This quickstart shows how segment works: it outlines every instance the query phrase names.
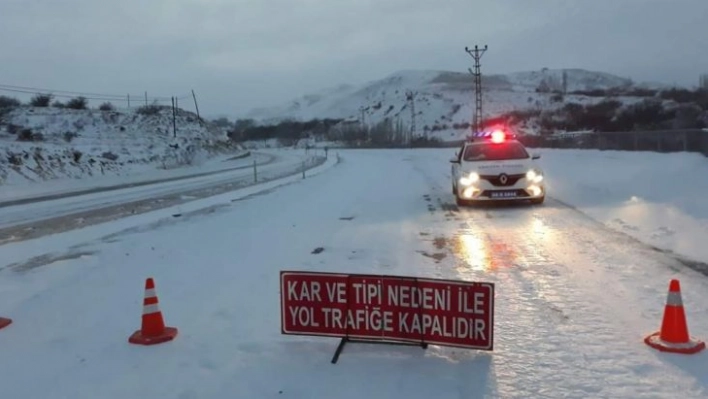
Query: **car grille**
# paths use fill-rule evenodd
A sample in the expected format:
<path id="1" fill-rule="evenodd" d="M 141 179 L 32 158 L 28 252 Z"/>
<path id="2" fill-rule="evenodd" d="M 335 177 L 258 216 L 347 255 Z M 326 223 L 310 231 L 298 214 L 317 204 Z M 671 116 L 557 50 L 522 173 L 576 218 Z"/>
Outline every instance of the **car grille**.
<path id="1" fill-rule="evenodd" d="M 489 181 L 492 185 L 502 187 L 515 185 L 521 178 L 525 177 L 525 174 L 513 174 L 507 175 L 507 180 L 505 185 L 501 181 L 501 177 L 503 174 L 497 175 L 481 175 L 480 178 Z"/>

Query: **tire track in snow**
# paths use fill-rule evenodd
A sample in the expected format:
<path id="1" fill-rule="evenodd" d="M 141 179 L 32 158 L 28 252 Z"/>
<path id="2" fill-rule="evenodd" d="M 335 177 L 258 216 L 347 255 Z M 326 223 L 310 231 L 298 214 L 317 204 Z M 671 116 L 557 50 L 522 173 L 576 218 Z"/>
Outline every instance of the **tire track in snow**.
<path id="1" fill-rule="evenodd" d="M 459 265 L 449 269 L 446 277 L 475 281 L 494 281 L 497 287 L 495 331 L 496 339 L 495 350 L 504 366 L 497 369 L 496 379 L 499 384 L 499 392 L 502 397 L 543 397 L 545 390 L 551 388 L 544 385 L 545 381 L 554 380 L 567 381 L 552 388 L 555 394 L 571 397 L 577 393 L 578 387 L 574 378 L 578 371 L 588 366 L 585 358 L 569 355 L 574 349 L 572 329 L 576 314 L 588 313 L 582 301 L 572 300 L 572 292 L 579 290 L 577 285 L 564 279 L 562 269 L 542 248 L 536 245 L 529 231 L 535 227 L 522 217 L 522 210 L 504 216 L 504 210 L 452 210 L 455 219 L 442 223 L 453 228 L 455 238 L 450 240 L 456 243 L 451 250 Z M 582 387 L 582 394 L 575 397 L 594 396 L 598 391 L 595 380 Z"/>
<path id="2" fill-rule="evenodd" d="M 641 281 L 651 281 L 657 271 L 669 272 L 682 270 L 677 261 L 622 233 L 610 229 L 584 214 L 552 199 L 540 207 L 507 207 L 485 206 L 458 209 L 451 194 L 439 182 L 449 182 L 449 175 L 433 173 L 418 164 L 415 171 L 424 174 L 431 185 L 431 196 L 437 199 L 441 211 L 432 220 L 431 235 L 444 237 L 453 244 L 449 248 L 455 260 L 436 265 L 439 275 L 450 278 L 495 282 L 497 286 L 495 333 L 495 367 L 499 393 L 504 397 L 618 397 L 632 391 L 634 397 L 671 395 L 679 385 L 692 387 L 696 398 L 706 393 L 691 373 L 667 363 L 646 348 L 642 341 L 643 335 L 657 329 L 662 309 L 659 305 L 655 311 L 645 312 L 647 305 L 665 298 L 665 280 L 652 287 L 641 286 Z M 668 373 L 671 383 L 659 390 L 652 384 L 642 384 L 643 379 L 665 379 Z M 555 380 L 554 386 L 543 385 Z"/>
<path id="3" fill-rule="evenodd" d="M 538 208 L 545 209 L 549 207 L 558 208 L 565 208 L 597 229 L 615 237 L 628 245 L 640 247 L 657 254 L 655 256 L 665 260 L 665 266 L 675 271 L 680 271 L 682 266 L 708 276 L 708 263 L 687 258 L 644 242 L 626 233 L 616 230 L 597 220 L 571 204 L 556 198 L 551 195 L 546 197 L 546 203 Z M 433 190 L 438 190 L 443 201 L 442 208 L 455 209 L 459 208 L 454 203 L 454 196 L 446 194 L 450 191 L 450 171 L 446 170 L 431 174 L 435 168 L 425 167 L 419 163 L 432 161 L 422 154 L 412 159 L 414 170 L 426 178 Z M 495 209 L 494 204 L 486 205 L 482 204 L 477 209 Z"/>
<path id="4" fill-rule="evenodd" d="M 495 317 L 496 353 L 500 353 L 504 367 L 496 368 L 499 394 L 503 397 L 544 397 L 544 381 L 553 380 L 573 381 L 578 369 L 587 365 L 583 358 L 570 356 L 567 334 L 568 325 L 573 322 L 573 309 L 562 302 L 574 288 L 571 284 L 558 283 L 563 278 L 553 260 L 529 238 L 529 231 L 534 227 L 521 219 L 524 213 L 537 212 L 536 208 L 495 210 L 491 208 L 483 209 L 459 209 L 448 201 L 453 199 L 446 189 L 422 167 L 416 167 L 416 171 L 425 175 L 431 184 L 431 196 L 435 198 L 442 213 L 436 215 L 432 235 L 445 238 L 453 260 L 436 266 L 442 277 L 476 281 L 494 281 L 497 285 L 497 313 Z M 574 391 L 578 389 L 577 384 L 553 387 L 554 393 L 572 397 Z M 598 392 L 591 384 L 587 384 L 579 398 Z"/>
<path id="5" fill-rule="evenodd" d="M 550 200 L 557 205 L 568 208 L 586 220 L 590 224 L 594 224 L 596 228 L 604 231 L 609 234 L 614 235 L 623 241 L 631 245 L 642 247 L 653 252 L 663 255 L 668 259 L 666 266 L 678 272 L 680 266 L 686 267 L 702 274 L 708 277 L 708 263 L 703 262 L 687 258 L 644 242 L 628 234 L 609 227 L 605 224 L 593 218 L 574 206 L 556 198 Z"/>

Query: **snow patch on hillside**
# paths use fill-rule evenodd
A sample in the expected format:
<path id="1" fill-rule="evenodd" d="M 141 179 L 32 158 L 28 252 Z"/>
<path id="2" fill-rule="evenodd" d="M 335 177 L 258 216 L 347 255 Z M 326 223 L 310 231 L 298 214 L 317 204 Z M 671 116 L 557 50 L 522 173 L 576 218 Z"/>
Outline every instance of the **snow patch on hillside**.
<path id="1" fill-rule="evenodd" d="M 468 126 L 474 113 L 474 84 L 469 73 L 429 70 L 403 70 L 392 74 L 382 79 L 370 82 L 359 87 L 346 85 L 309 94 L 279 106 L 255 109 L 245 116 L 266 125 L 289 119 L 304 120 L 329 118 L 363 122 L 368 125 L 373 125 L 387 118 L 399 119 L 408 127 L 414 121 L 418 132 L 447 141 L 463 139 L 469 132 Z M 629 79 L 607 73 L 575 69 L 546 69 L 538 71 L 517 72 L 505 75 L 483 75 L 483 112 L 485 119 L 520 110 L 555 110 L 570 102 L 586 105 L 600 103 L 605 98 L 571 93 L 575 91 L 606 90 L 616 88 L 643 88 L 658 89 L 666 87 L 652 83 L 636 84 Z M 540 87 L 561 90 L 565 77 L 567 93 L 561 102 L 554 93 L 537 92 Z M 620 96 L 616 99 L 627 105 L 642 101 L 641 97 Z M 407 96 L 408 92 L 414 93 L 415 120 Z M 534 134 L 536 129 L 531 125 L 526 133 Z"/>
<path id="2" fill-rule="evenodd" d="M 6 114 L 0 127 L 0 186 L 60 179 L 72 179 L 104 175 L 111 176 L 136 174 L 146 170 L 169 169 L 200 164 L 214 155 L 238 151 L 224 133 L 199 121 L 196 115 L 179 109 L 176 116 L 177 133 L 174 137 L 171 108 L 162 108 L 154 114 L 148 115 L 139 113 L 135 110 L 107 111 L 28 107 L 23 106 L 15 109 Z"/>

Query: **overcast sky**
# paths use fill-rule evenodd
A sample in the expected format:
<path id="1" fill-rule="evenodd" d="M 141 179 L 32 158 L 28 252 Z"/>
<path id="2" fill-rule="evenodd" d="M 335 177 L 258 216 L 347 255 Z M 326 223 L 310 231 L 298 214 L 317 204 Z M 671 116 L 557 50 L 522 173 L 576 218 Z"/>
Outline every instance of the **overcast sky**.
<path id="1" fill-rule="evenodd" d="M 466 71 L 472 61 L 463 47 L 486 44 L 490 46 L 482 61 L 483 74 L 552 68 L 581 68 L 604 71 L 636 79 L 696 86 L 699 74 L 708 72 L 708 0 L 247 0 L 0 0 L 0 84 L 96 93 L 141 95 L 147 90 L 150 96 L 184 95 L 195 89 L 203 115 L 239 115 L 254 107 L 280 104 L 303 94 L 343 83 L 364 83 L 403 69 L 433 69 Z"/>

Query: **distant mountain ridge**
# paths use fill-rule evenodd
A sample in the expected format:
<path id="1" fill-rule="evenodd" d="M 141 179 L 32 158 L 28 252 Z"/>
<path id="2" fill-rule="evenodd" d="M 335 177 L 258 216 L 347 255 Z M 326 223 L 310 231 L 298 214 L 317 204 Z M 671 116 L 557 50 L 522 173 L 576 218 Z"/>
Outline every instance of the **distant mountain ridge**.
<path id="1" fill-rule="evenodd" d="M 345 84 L 301 96 L 284 104 L 252 110 L 244 116 L 262 123 L 275 123 L 288 119 L 303 121 L 307 120 L 329 118 L 353 120 L 369 124 L 373 124 L 388 118 L 399 119 L 409 126 L 414 122 L 406 92 L 414 92 L 415 123 L 418 130 L 425 130 L 444 135 L 443 139 L 451 139 L 465 132 L 453 126 L 470 122 L 474 109 L 474 87 L 472 78 L 469 73 L 434 70 L 400 70 L 381 79 L 358 85 Z M 664 89 L 672 86 L 655 83 L 635 83 L 631 79 L 607 73 L 580 69 L 544 69 L 536 71 L 525 71 L 506 74 L 482 74 L 484 118 L 497 116 L 511 111 L 530 109 L 552 109 L 560 104 L 553 97 L 558 92 L 565 92 L 564 101 L 589 104 L 601 101 L 602 97 L 585 95 L 589 91 L 616 89 Z M 638 100 L 629 96 L 618 100 L 630 103 Z"/>

